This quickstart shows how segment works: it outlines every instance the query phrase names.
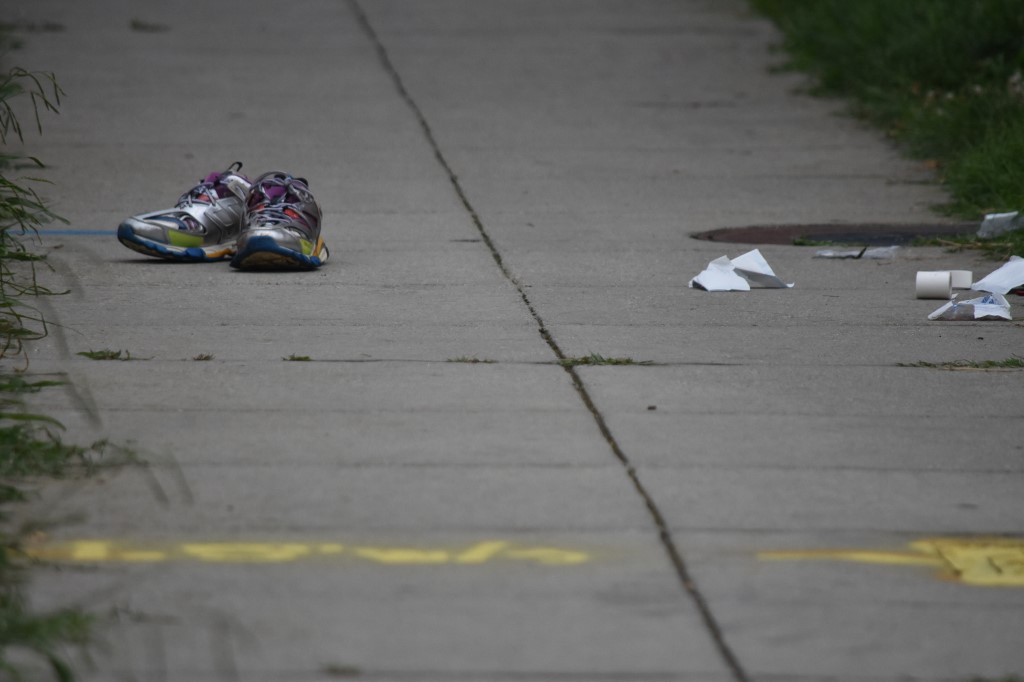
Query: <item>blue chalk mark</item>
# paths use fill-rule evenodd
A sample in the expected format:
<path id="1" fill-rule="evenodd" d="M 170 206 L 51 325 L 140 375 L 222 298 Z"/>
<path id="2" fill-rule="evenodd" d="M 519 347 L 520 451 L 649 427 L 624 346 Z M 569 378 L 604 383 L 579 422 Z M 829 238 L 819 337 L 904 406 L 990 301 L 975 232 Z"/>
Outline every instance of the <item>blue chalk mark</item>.
<path id="1" fill-rule="evenodd" d="M 56 236 L 116 236 L 116 230 L 86 229 L 40 229 L 37 233 L 41 236 L 53 235 Z"/>

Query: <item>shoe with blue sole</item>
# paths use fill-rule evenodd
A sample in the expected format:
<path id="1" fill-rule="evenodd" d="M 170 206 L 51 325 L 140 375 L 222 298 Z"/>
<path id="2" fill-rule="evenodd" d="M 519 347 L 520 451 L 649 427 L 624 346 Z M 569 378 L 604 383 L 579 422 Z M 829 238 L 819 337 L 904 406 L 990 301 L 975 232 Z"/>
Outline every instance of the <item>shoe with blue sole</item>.
<path id="1" fill-rule="evenodd" d="M 329 251 L 321 235 L 322 211 L 310 191 L 306 180 L 281 171 L 272 171 L 261 176 L 255 180 L 249 193 L 246 215 L 230 265 L 235 268 L 247 270 L 311 270 L 319 267 L 329 258 Z"/>
<path id="2" fill-rule="evenodd" d="M 223 172 L 211 173 L 180 197 L 173 208 L 136 215 L 124 220 L 117 228 L 117 238 L 126 247 L 144 255 L 170 260 L 190 262 L 207 262 L 224 260 L 234 254 L 236 241 L 244 222 L 246 203 L 252 184 L 248 178 L 240 173 L 242 163 L 236 162 Z"/>

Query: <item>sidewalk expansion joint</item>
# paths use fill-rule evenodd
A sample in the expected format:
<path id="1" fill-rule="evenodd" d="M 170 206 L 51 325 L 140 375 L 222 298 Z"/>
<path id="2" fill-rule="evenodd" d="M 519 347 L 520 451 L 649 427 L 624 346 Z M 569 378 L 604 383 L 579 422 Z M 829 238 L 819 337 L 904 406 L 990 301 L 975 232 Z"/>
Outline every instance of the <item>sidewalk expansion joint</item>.
<path id="1" fill-rule="evenodd" d="M 682 586 L 695 606 L 721 657 L 737 682 L 748 682 L 749 678 L 728 643 L 709 605 L 693 579 L 664 517 L 653 498 L 640 479 L 634 466 L 618 443 L 586 388 L 580 375 L 572 365 L 562 364 L 562 368 L 569 376 L 574 387 L 607 443 L 644 503 L 658 531 L 659 539 L 671 562 Z M 446 174 L 453 189 L 472 221 L 502 274 L 514 287 L 536 324 L 540 335 L 560 362 L 567 358 L 526 293 L 526 288 L 513 274 L 504 262 L 501 254 L 465 192 L 456 174 L 446 158 L 422 110 L 406 87 L 387 50 L 358 0 L 348 0 L 348 4 L 362 29 L 375 48 L 382 66 L 391 79 L 399 95 L 416 119 L 438 163 Z"/>

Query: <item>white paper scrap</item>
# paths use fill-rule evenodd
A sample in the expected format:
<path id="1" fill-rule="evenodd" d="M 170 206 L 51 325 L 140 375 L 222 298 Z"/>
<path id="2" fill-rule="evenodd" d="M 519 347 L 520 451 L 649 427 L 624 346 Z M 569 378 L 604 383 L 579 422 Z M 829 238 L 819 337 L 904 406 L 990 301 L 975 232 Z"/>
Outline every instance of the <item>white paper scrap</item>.
<path id="1" fill-rule="evenodd" d="M 928 316 L 928 320 L 1012 320 L 1009 302 L 1001 294 L 989 294 L 978 298 L 962 301 L 951 300 L 936 310 Z"/>
<path id="2" fill-rule="evenodd" d="M 735 268 L 726 255 L 710 262 L 707 268 L 690 281 L 690 287 L 711 291 L 750 291 L 750 284 L 736 273 Z"/>
<path id="3" fill-rule="evenodd" d="M 752 283 L 764 288 L 790 288 L 795 284 L 787 284 L 777 277 L 758 249 L 755 249 L 730 260 L 726 255 L 710 262 L 707 268 L 690 281 L 690 287 L 713 291 L 749 291 Z"/>
<path id="4" fill-rule="evenodd" d="M 1016 256 L 1011 256 L 1010 260 L 1001 267 L 977 282 L 971 285 L 971 289 L 998 294 L 1005 294 L 1013 289 L 1024 285 L 1024 258 Z"/>

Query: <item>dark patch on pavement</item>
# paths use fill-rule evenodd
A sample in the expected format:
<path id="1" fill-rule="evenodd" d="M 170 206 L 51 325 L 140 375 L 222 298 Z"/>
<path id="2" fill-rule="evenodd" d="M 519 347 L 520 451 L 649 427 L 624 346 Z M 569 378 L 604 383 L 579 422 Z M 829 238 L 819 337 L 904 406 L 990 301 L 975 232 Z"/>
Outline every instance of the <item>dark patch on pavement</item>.
<path id="1" fill-rule="evenodd" d="M 732 243 L 767 244 L 793 244 L 797 241 L 844 243 L 866 245 L 906 245 L 918 238 L 939 238 L 975 234 L 979 223 L 933 224 L 890 224 L 872 223 L 868 224 L 838 224 L 764 225 L 715 229 L 690 235 L 701 240 Z"/>

